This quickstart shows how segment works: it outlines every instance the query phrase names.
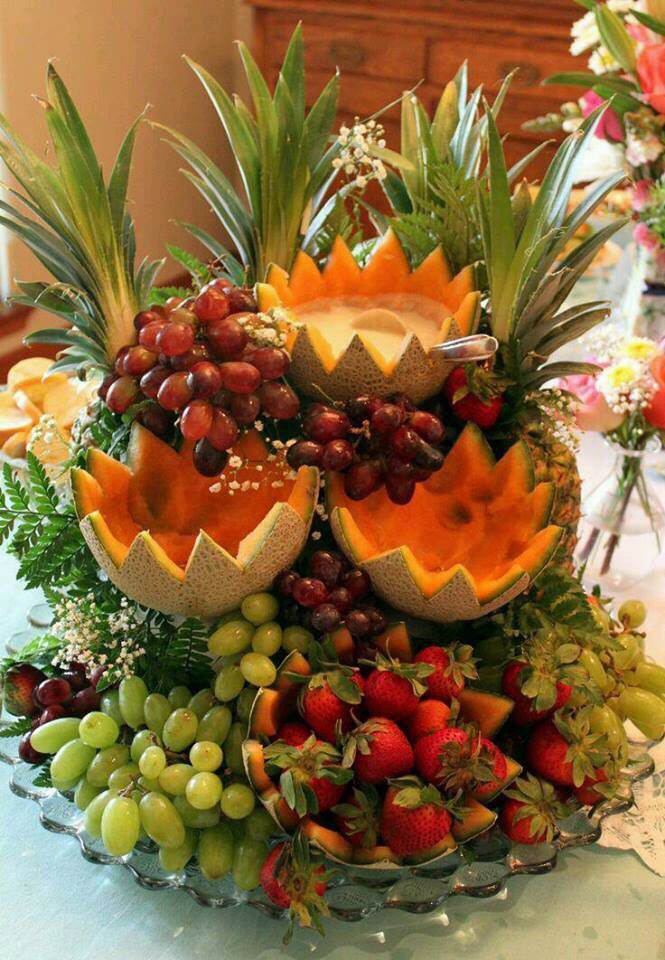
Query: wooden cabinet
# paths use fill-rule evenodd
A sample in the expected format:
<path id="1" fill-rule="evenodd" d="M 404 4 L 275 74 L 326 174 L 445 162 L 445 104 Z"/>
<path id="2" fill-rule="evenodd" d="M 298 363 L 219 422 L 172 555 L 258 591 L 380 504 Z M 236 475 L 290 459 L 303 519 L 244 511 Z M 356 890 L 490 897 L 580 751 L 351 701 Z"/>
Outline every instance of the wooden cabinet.
<path id="1" fill-rule="evenodd" d="M 431 110 L 436 103 L 444 84 L 453 76 L 463 59 L 468 59 L 472 85 L 483 83 L 491 97 L 505 75 L 517 68 L 501 117 L 501 131 L 510 135 L 507 151 L 511 162 L 530 150 L 541 138 L 522 129 L 524 121 L 557 108 L 562 101 L 576 94 L 572 89 L 541 86 L 542 80 L 552 72 L 581 67 L 568 51 L 570 23 L 582 13 L 572 0 L 540 0 L 536 3 L 519 0 L 415 0 L 408 5 L 400 0 L 349 2 L 345 0 L 246 0 L 255 10 L 254 50 L 261 66 L 274 81 L 289 37 L 297 21 L 302 21 L 305 33 L 310 102 L 337 66 L 342 72 L 339 121 L 374 112 L 399 97 L 403 91 L 419 83 L 418 94 Z M 395 106 L 383 118 L 390 146 L 398 147 L 399 107 Z M 532 166 L 531 176 L 543 172 L 545 157 Z"/>

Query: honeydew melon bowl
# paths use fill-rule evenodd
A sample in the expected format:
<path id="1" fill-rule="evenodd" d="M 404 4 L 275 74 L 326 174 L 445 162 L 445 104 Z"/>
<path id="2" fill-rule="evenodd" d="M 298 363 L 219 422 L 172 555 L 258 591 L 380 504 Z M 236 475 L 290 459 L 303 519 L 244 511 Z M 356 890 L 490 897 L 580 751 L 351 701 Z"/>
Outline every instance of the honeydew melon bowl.
<path id="1" fill-rule="evenodd" d="M 383 870 L 396 871 L 410 866 L 430 864 L 452 853 L 460 846 L 492 827 L 496 821 L 496 813 L 469 794 L 463 797 L 464 817 L 454 822 L 451 832 L 431 849 L 409 858 L 398 857 L 387 845 L 364 848 L 355 847 L 325 819 L 321 821 L 313 814 L 301 819 L 290 809 L 267 771 L 264 755 L 264 743 L 274 738 L 281 724 L 294 714 L 300 684 L 292 675 L 308 676 L 311 672 L 309 662 L 296 650 L 282 662 L 274 687 L 258 690 L 249 719 L 249 736 L 242 746 L 246 774 L 262 804 L 282 830 L 291 833 L 298 827 L 313 845 L 332 861 L 361 870 Z M 478 690 L 464 689 L 460 699 L 460 716 L 462 720 L 475 723 L 483 737 L 492 738 L 507 719 L 514 703 L 508 698 Z M 405 658 L 411 656 L 411 646 L 404 624 L 398 623 L 391 626 L 377 641 L 377 646 Z M 507 775 L 495 794 L 484 798 L 489 802 L 519 776 L 522 768 L 507 756 Z M 340 658 L 353 640 L 343 627 L 331 636 Z"/>
<path id="2" fill-rule="evenodd" d="M 343 239 L 337 236 L 328 260 L 322 271 L 305 252 L 299 251 L 290 275 L 282 267 L 271 265 L 264 283 L 257 284 L 256 292 L 259 309 L 285 308 L 296 323 L 286 342 L 292 357 L 288 380 L 306 396 L 336 400 L 353 398 L 361 390 L 381 397 L 404 391 L 416 404 L 438 393 L 453 365 L 431 346 L 474 333 L 479 319 L 480 300 L 473 267 L 466 267 L 453 278 L 441 248 L 437 248 L 413 271 L 396 236 L 390 229 L 377 245 L 366 267 L 361 268 Z M 408 318 L 428 318 L 431 344 L 424 343 L 409 326 Z M 306 322 L 313 311 L 329 316 L 328 329 Z M 396 330 L 390 349 L 380 345 L 380 339 L 392 325 Z M 349 327 L 340 347 L 332 344 L 340 332 L 337 324 Z M 355 333 L 349 315 L 355 311 L 360 325 Z M 363 315 L 369 326 L 362 328 Z"/>
<path id="3" fill-rule="evenodd" d="M 239 439 L 233 452 L 243 460 L 243 466 L 220 478 L 221 490 L 211 491 L 212 480 L 199 474 L 193 466 L 189 443 L 178 452 L 137 423 L 133 424 L 126 465 L 94 448 L 87 452 L 87 469 L 71 469 L 73 498 L 82 533 L 94 557 L 114 585 L 133 600 L 165 614 L 212 618 L 237 608 L 247 595 L 269 588 L 277 574 L 295 562 L 307 539 L 319 491 L 319 471 L 313 467 L 301 467 L 293 480 L 268 457 L 267 446 L 259 434 L 252 430 Z M 240 489 L 249 480 L 259 485 L 244 492 Z"/>
<path id="4" fill-rule="evenodd" d="M 535 483 L 533 466 L 527 446 L 522 442 L 515 443 L 498 462 L 481 431 L 471 423 L 465 427 L 446 458 L 443 467 L 423 483 L 417 484 L 412 501 L 396 508 L 382 488 L 361 501 L 353 501 L 345 494 L 343 482 L 338 473 L 326 476 L 326 496 L 332 531 L 340 548 L 352 562 L 366 571 L 376 592 L 395 609 L 422 620 L 445 622 L 474 619 L 496 610 L 523 592 L 553 556 L 564 530 L 549 522 L 555 489 L 551 482 Z"/>

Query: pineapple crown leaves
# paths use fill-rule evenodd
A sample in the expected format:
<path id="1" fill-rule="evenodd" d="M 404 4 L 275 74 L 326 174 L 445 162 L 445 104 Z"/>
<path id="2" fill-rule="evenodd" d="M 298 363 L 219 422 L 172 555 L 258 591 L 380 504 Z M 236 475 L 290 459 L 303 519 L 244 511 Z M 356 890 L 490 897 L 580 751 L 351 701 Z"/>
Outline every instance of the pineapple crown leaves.
<path id="1" fill-rule="evenodd" d="M 434 665 L 425 663 L 405 663 L 377 651 L 376 660 L 359 660 L 360 663 L 374 668 L 381 672 L 389 672 L 408 680 L 414 693 L 419 697 L 424 695 L 427 689 L 426 685 L 420 682 L 436 670 Z"/>
<path id="2" fill-rule="evenodd" d="M 56 364 L 60 369 L 86 366 L 109 367 L 120 347 L 133 340 L 133 316 L 145 304 L 162 261 L 144 261 L 136 268 L 134 225 L 127 208 L 127 189 L 136 134 L 143 115 L 134 122 L 121 145 L 108 181 L 104 180 L 102 169 L 82 120 L 67 89 L 53 65 L 49 63 L 46 82 L 47 99 L 36 98 L 45 111 L 46 124 L 53 144 L 54 166 L 50 166 L 25 144 L 4 116 L 0 116 L 0 158 L 19 184 L 19 189 L 8 188 L 9 200 L 0 201 L 0 224 L 18 237 L 32 252 L 55 280 L 48 282 L 18 282 L 20 293 L 13 299 L 18 303 L 44 310 L 67 322 L 68 327 L 35 332 L 27 341 L 63 345 L 65 349 Z M 30 217 L 20 209 L 27 206 Z"/>
<path id="3" fill-rule="evenodd" d="M 313 778 L 327 780 L 332 783 L 342 785 L 351 779 L 351 772 L 336 763 L 342 758 L 333 745 L 318 741 L 313 735 L 300 747 L 293 747 L 281 741 L 276 741 L 265 748 L 264 754 L 270 773 L 275 774 L 280 771 L 279 778 L 280 792 L 288 806 L 301 817 L 309 813 L 314 814 L 318 813 L 318 799 L 310 784 Z"/>
<path id="4" fill-rule="evenodd" d="M 246 271 L 248 284 L 263 280 L 270 262 L 289 269 L 300 245 L 307 245 L 335 206 L 335 196 L 325 197 L 337 173 L 332 163 L 340 148 L 332 136 L 339 92 L 339 74 L 333 75 L 308 113 L 306 109 L 304 48 L 300 24 L 293 32 L 273 94 L 244 43 L 237 46 L 251 96 L 252 109 L 237 95 L 232 97 L 205 68 L 185 58 L 207 93 L 229 141 L 243 189 L 239 194 L 218 166 L 188 138 L 170 128 L 162 127 L 169 143 L 190 167 L 184 174 L 204 198 L 230 236 L 237 251 L 237 258 L 199 228 L 191 231 L 228 269 Z"/>
<path id="5" fill-rule="evenodd" d="M 572 764 L 573 781 L 576 787 L 581 786 L 587 777 L 593 777 L 596 770 L 604 766 L 610 761 L 610 752 L 607 736 L 603 733 L 591 733 L 589 716 L 590 707 L 573 714 L 571 713 L 564 715 L 559 713 L 554 716 L 553 721 L 558 731 L 569 744 L 566 754 L 566 761 Z"/>
<path id="6" fill-rule="evenodd" d="M 330 910 L 328 905 L 317 889 L 321 884 L 327 885 L 334 873 L 324 869 L 322 859 L 312 851 L 308 841 L 301 831 L 297 830 L 289 842 L 287 841 L 275 863 L 274 873 L 278 883 L 290 898 L 289 915 L 289 924 L 283 939 L 284 946 L 288 944 L 292 938 L 295 921 L 302 927 L 314 927 L 322 936 L 324 933 L 321 918 L 330 916 Z"/>
<path id="7" fill-rule="evenodd" d="M 516 800 L 522 805 L 513 816 L 516 821 L 527 819 L 531 820 L 529 832 L 532 837 L 544 835 L 547 842 L 551 842 L 557 832 L 556 821 L 563 819 L 571 813 L 571 806 L 561 799 L 555 787 L 547 781 L 540 779 L 529 773 L 524 777 L 520 778 L 509 788 L 503 792 L 506 797 Z"/>
<path id="8" fill-rule="evenodd" d="M 353 803 L 348 798 L 345 802 L 335 805 L 332 809 L 333 813 L 343 818 L 348 824 L 352 831 L 362 833 L 362 846 L 366 848 L 374 847 L 377 842 L 379 830 L 379 794 L 373 786 L 368 785 L 361 789 L 357 787 L 353 787 Z"/>
<path id="9" fill-rule="evenodd" d="M 606 241 L 626 221 L 617 221 L 592 234 L 566 254 L 567 244 L 604 198 L 623 178 L 622 172 L 605 178 L 591 187 L 583 201 L 571 213 L 567 211 L 579 159 L 593 136 L 603 111 L 595 111 L 558 149 L 533 203 L 527 204 L 523 189 L 517 198 L 512 198 L 502 142 L 492 112 L 485 106 L 488 140 L 488 189 L 480 182 L 477 187 L 477 199 L 491 302 L 490 327 L 502 346 L 501 355 L 508 375 L 518 382 L 523 391 L 534 390 L 550 379 L 573 372 L 589 372 L 587 365 L 568 363 L 546 364 L 547 359 L 555 350 L 580 336 L 607 316 L 607 304 L 583 304 L 558 312 L 576 283 Z"/>

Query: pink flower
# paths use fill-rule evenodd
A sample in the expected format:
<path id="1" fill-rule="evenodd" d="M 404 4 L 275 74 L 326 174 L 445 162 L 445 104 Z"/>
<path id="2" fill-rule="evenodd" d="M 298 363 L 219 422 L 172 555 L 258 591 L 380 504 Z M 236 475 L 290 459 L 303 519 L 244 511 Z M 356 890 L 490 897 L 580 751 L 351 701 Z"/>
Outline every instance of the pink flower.
<path id="1" fill-rule="evenodd" d="M 632 206 L 634 211 L 641 211 L 651 203 L 651 192 L 654 181 L 647 179 L 641 179 L 635 183 L 632 189 Z"/>
<path id="2" fill-rule="evenodd" d="M 624 416 L 611 410 L 604 396 L 596 389 L 594 375 L 580 374 L 571 376 L 559 381 L 559 387 L 573 394 L 578 400 L 576 408 L 576 421 L 579 428 L 585 431 L 605 433 L 615 430 L 623 423 Z"/>
<path id="3" fill-rule="evenodd" d="M 624 24 L 626 29 L 631 38 L 639 45 L 648 45 L 652 40 L 652 34 L 650 30 L 640 24 L 627 22 Z"/>
<path id="4" fill-rule="evenodd" d="M 641 246 L 650 251 L 654 251 L 661 245 L 659 237 L 642 222 L 638 222 L 633 229 L 633 237 L 636 243 Z"/>
<path id="5" fill-rule="evenodd" d="M 621 120 L 614 110 L 608 107 L 601 116 L 594 135 L 600 139 L 618 142 L 625 140 L 625 136 Z M 584 117 L 588 116 L 597 108 L 607 102 L 593 91 L 589 89 L 579 100 Z"/>
<path id="6" fill-rule="evenodd" d="M 658 42 L 645 45 L 639 55 L 637 61 L 637 72 L 644 96 L 643 99 L 659 114 L 665 114 L 665 43 Z"/>

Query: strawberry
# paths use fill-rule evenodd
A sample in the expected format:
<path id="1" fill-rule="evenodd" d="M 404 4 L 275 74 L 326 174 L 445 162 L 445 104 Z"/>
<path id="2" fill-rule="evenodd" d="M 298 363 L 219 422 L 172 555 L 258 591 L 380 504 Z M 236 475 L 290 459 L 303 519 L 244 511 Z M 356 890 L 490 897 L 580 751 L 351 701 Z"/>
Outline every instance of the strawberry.
<path id="1" fill-rule="evenodd" d="M 414 660 L 415 664 L 430 664 L 434 669 L 423 679 L 427 690 L 427 696 L 432 697 L 450 704 L 451 700 L 458 698 L 464 687 L 466 678 L 475 678 L 477 674 L 472 656 L 473 648 L 468 645 L 458 645 L 454 644 L 447 648 L 431 646 L 419 651 Z"/>
<path id="2" fill-rule="evenodd" d="M 334 747 L 311 736 L 302 746 L 293 746 L 277 740 L 265 748 L 264 755 L 269 775 L 279 774 L 279 789 L 288 806 L 302 818 L 308 813 L 326 812 L 339 802 L 344 792 L 346 783 L 351 779 L 351 772 L 340 765 L 341 756 Z"/>
<path id="3" fill-rule="evenodd" d="M 374 668 L 367 677 L 363 704 L 369 715 L 382 716 L 399 722 L 410 716 L 418 706 L 420 698 L 427 690 L 422 681 L 434 671 L 435 667 L 427 663 L 404 663 L 377 652 Z"/>
<path id="4" fill-rule="evenodd" d="M 443 391 L 451 406 L 454 414 L 461 420 L 473 422 L 482 429 L 486 430 L 494 426 L 500 416 L 504 402 L 501 390 L 501 381 L 475 364 L 467 364 L 455 368 L 444 383 Z"/>
<path id="5" fill-rule="evenodd" d="M 449 706 L 444 702 L 432 699 L 428 699 L 419 702 L 408 722 L 408 731 L 411 742 L 415 744 L 421 737 L 442 729 L 446 726 L 451 712 Z"/>
<path id="6" fill-rule="evenodd" d="M 369 785 L 362 790 L 355 787 L 347 794 L 342 803 L 333 807 L 337 827 L 344 837 L 355 847 L 370 848 L 376 846 L 379 829 L 378 802 L 378 795 L 375 789 Z"/>
<path id="7" fill-rule="evenodd" d="M 5 710 L 11 715 L 28 717 L 37 715 L 44 709 L 33 701 L 33 691 L 43 680 L 47 679 L 46 674 L 28 662 L 20 662 L 9 667 L 4 676 L 3 702 Z"/>
<path id="8" fill-rule="evenodd" d="M 551 842 L 556 832 L 556 819 L 562 819 L 570 813 L 569 807 L 561 801 L 555 788 L 552 784 L 537 778 L 529 774 L 526 778 L 519 778 L 512 787 L 506 790 L 499 817 L 499 821 L 501 828 L 508 838 L 518 843 L 531 844 Z"/>
<path id="9" fill-rule="evenodd" d="M 415 744 L 415 767 L 423 778 L 448 793 L 471 790 L 479 795 L 493 793 L 498 790 L 507 773 L 507 765 L 504 755 L 489 741 L 476 733 L 460 727 L 447 727 L 421 737 Z"/>
<path id="10" fill-rule="evenodd" d="M 565 719 L 559 717 L 541 721 L 533 730 L 526 747 L 526 758 L 528 766 L 533 772 L 559 786 L 571 787 L 581 787 L 586 777 L 593 776 L 596 769 L 602 766 L 608 758 L 607 742 L 604 734 L 591 734 L 587 717 L 581 717 Z"/>
<path id="11" fill-rule="evenodd" d="M 414 760 L 413 750 L 403 731 L 389 718 L 371 718 L 360 725 L 348 736 L 344 754 L 343 764 L 347 767 L 352 766 L 359 781 L 366 784 L 375 784 L 387 779 L 401 776 L 413 770 Z"/>
<path id="12" fill-rule="evenodd" d="M 276 734 L 276 740 L 282 741 L 290 746 L 298 747 L 303 745 L 312 735 L 312 730 L 303 723 L 297 720 L 292 720 L 282 724 Z"/>
<path id="13" fill-rule="evenodd" d="M 409 856 L 430 850 L 450 832 L 452 816 L 443 798 L 437 789 L 431 785 L 424 786 L 416 776 L 393 782 L 387 789 L 381 813 L 381 832 L 383 839 L 397 856 Z"/>
<path id="14" fill-rule="evenodd" d="M 298 831 L 293 839 L 280 842 L 271 850 L 263 864 L 260 874 L 260 884 L 269 900 L 278 907 L 290 910 L 290 922 L 284 940 L 285 945 L 290 940 L 296 918 L 303 927 L 314 926 L 322 932 L 320 916 L 329 916 L 329 908 L 322 898 L 327 889 L 329 876 L 320 862 L 313 857 L 306 839 Z"/>
<path id="15" fill-rule="evenodd" d="M 316 674 L 311 677 L 305 687 L 300 691 L 299 708 L 302 717 L 321 739 L 332 743 L 336 742 L 338 731 L 347 732 L 353 726 L 352 707 L 360 703 L 362 696 L 363 680 L 359 673 L 351 673 L 347 670 L 339 669 Z"/>
<path id="16" fill-rule="evenodd" d="M 513 700 L 515 704 L 510 719 L 520 726 L 530 725 L 550 716 L 565 705 L 569 700 L 573 690 L 572 686 L 559 679 L 542 676 L 538 677 L 527 662 L 515 660 L 509 663 L 504 671 L 502 679 L 502 692 Z M 546 699 L 555 699 L 547 709 L 536 709 L 537 700 L 543 695 L 538 692 L 538 687 L 544 688 Z M 530 681 L 535 695 L 530 697 L 523 692 L 525 681 Z"/>
<path id="17" fill-rule="evenodd" d="M 614 793 L 616 789 L 616 783 L 613 783 L 605 770 L 601 768 L 594 771 L 593 775 L 586 777 L 581 786 L 574 789 L 574 795 L 577 801 L 582 805 L 593 806 L 602 800 L 606 799 Z"/>

